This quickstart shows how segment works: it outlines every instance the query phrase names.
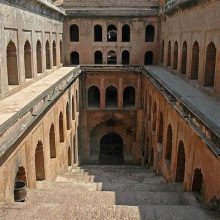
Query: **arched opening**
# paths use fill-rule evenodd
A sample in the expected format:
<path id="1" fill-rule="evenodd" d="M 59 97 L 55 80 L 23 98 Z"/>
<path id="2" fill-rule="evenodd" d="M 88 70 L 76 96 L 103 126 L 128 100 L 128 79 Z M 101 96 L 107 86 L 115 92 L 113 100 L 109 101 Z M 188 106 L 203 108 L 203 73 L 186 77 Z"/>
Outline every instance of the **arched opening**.
<path id="1" fill-rule="evenodd" d="M 186 41 L 184 41 L 182 49 L 182 59 L 181 70 L 181 74 L 186 74 L 187 60 L 187 45 Z"/>
<path id="2" fill-rule="evenodd" d="M 45 175 L 44 160 L 43 143 L 40 141 L 38 141 L 38 142 L 35 153 L 35 165 L 36 177 L 36 181 L 40 181 L 45 179 Z"/>
<path id="3" fill-rule="evenodd" d="M 152 65 L 153 63 L 153 52 L 151 51 L 149 51 L 145 53 L 145 56 L 144 65 Z"/>
<path id="4" fill-rule="evenodd" d="M 166 146 L 165 159 L 166 159 L 170 161 L 171 161 L 172 149 L 172 139 L 173 137 L 172 128 L 170 124 L 168 125 L 167 134 Z"/>
<path id="5" fill-rule="evenodd" d="M 156 122 L 157 112 L 157 108 L 156 103 L 154 103 L 153 112 L 153 122 L 152 129 L 155 130 L 156 130 Z"/>
<path id="6" fill-rule="evenodd" d="M 213 87 L 214 85 L 215 74 L 216 60 L 216 48 L 214 43 L 212 41 L 208 46 L 207 48 L 206 55 L 205 73 L 204 86 L 207 87 Z"/>
<path id="7" fill-rule="evenodd" d="M 135 107 L 135 88 L 131 86 L 129 86 L 125 88 L 123 94 L 123 107 L 126 108 L 130 108 Z"/>
<path id="8" fill-rule="evenodd" d="M 169 40 L 168 45 L 167 58 L 167 66 L 170 66 L 171 64 L 171 43 Z"/>
<path id="9" fill-rule="evenodd" d="M 60 142 L 64 142 L 64 131 L 63 118 L 63 114 L 64 113 L 60 112 L 59 117 L 59 134 Z"/>
<path id="10" fill-rule="evenodd" d="M 56 158 L 56 149 L 55 134 L 55 128 L 53 123 L 50 128 L 49 137 L 50 153 L 50 158 Z"/>
<path id="11" fill-rule="evenodd" d="M 94 41 L 97 42 L 102 42 L 102 26 L 100 25 L 96 25 L 94 28 Z"/>
<path id="12" fill-rule="evenodd" d="M 75 120 L 75 107 L 74 96 L 72 96 L 72 120 Z"/>
<path id="13" fill-rule="evenodd" d="M 199 46 L 198 42 L 196 42 L 193 44 L 192 53 L 192 60 L 191 75 L 191 79 L 197 80 L 198 78 L 199 61 Z"/>
<path id="14" fill-rule="evenodd" d="M 63 54 L 62 49 L 63 51 L 62 46 L 62 41 L 60 41 L 60 63 L 63 63 Z"/>
<path id="15" fill-rule="evenodd" d="M 103 62 L 103 55 L 101 51 L 96 51 L 94 55 L 95 64 L 102 64 Z"/>
<path id="16" fill-rule="evenodd" d="M 36 47 L 37 62 L 37 73 L 42 73 L 43 72 L 42 69 L 42 47 L 40 42 L 38 39 Z"/>
<path id="17" fill-rule="evenodd" d="M 200 193 L 198 194 L 203 194 L 203 175 L 200 169 L 199 170 L 198 168 L 194 170 L 194 174 L 192 187 L 192 191 L 195 192 Z"/>
<path id="18" fill-rule="evenodd" d="M 124 65 L 128 65 L 130 61 L 130 56 L 129 51 L 126 50 L 122 52 L 122 64 Z"/>
<path id="19" fill-rule="evenodd" d="M 110 165 L 117 164 L 123 164 L 123 139 L 117 134 L 112 132 L 103 136 L 100 141 L 100 149 L 99 160 L 99 164 L 106 164 Z"/>
<path id="20" fill-rule="evenodd" d="M 178 149 L 177 160 L 176 176 L 176 182 L 182 182 L 184 181 L 185 167 L 185 155 L 184 144 L 181 140 L 179 143 Z"/>
<path id="21" fill-rule="evenodd" d="M 71 125 L 70 122 L 70 111 L 69 104 L 67 101 L 66 108 L 66 122 L 67 130 L 70 130 Z"/>
<path id="22" fill-rule="evenodd" d="M 68 147 L 68 166 L 72 166 L 72 154 L 71 149 L 72 148 Z"/>
<path id="23" fill-rule="evenodd" d="M 107 28 L 107 41 L 110 42 L 117 42 L 117 29 L 115 25 L 109 25 Z"/>
<path id="24" fill-rule="evenodd" d="M 176 70 L 177 70 L 178 66 L 178 44 L 176 41 L 174 45 L 173 61 L 173 69 Z"/>
<path id="25" fill-rule="evenodd" d="M 165 62 L 164 61 L 164 40 L 162 41 L 161 54 L 161 63 Z"/>
<path id="26" fill-rule="evenodd" d="M 154 42 L 154 39 L 155 35 L 154 37 L 155 33 L 155 30 L 153 25 L 149 25 L 146 27 L 145 38 L 145 42 Z"/>
<path id="27" fill-rule="evenodd" d="M 116 64 L 117 62 L 117 56 L 115 51 L 109 51 L 107 55 L 107 64 Z"/>
<path id="28" fill-rule="evenodd" d="M 130 42 L 130 26 L 128 25 L 123 25 L 122 30 L 122 42 Z"/>
<path id="29" fill-rule="evenodd" d="M 29 41 L 26 41 L 24 47 L 24 58 L 25 74 L 25 78 L 32 78 L 32 51 L 31 46 Z"/>
<path id="30" fill-rule="evenodd" d="M 56 50 L 56 43 L 57 42 L 53 41 L 53 66 L 56 66 L 57 64 L 57 56 L 56 53 L 57 55 Z"/>
<path id="31" fill-rule="evenodd" d="M 157 139 L 158 143 L 162 144 L 163 140 L 163 116 L 162 112 L 160 112 L 160 116 L 158 130 L 158 135 Z"/>
<path id="32" fill-rule="evenodd" d="M 91 86 L 88 90 L 88 107 L 91 108 L 99 108 L 100 106 L 100 93 L 99 88 L 95 86 Z"/>
<path id="33" fill-rule="evenodd" d="M 26 183 L 27 186 L 27 181 L 26 172 L 25 168 L 22 166 L 21 165 L 18 169 L 15 179 L 15 181 L 22 181 Z"/>
<path id="34" fill-rule="evenodd" d="M 79 53 L 75 51 L 73 52 L 72 52 L 70 56 L 72 66 L 73 65 L 79 65 Z"/>
<path id="35" fill-rule="evenodd" d="M 79 40 L 79 27 L 75 24 L 73 25 L 71 25 L 70 28 L 70 41 L 73 42 L 78 42 Z"/>
<path id="36" fill-rule="evenodd" d="M 50 47 L 48 39 L 46 42 L 46 48 L 45 46 L 46 54 L 46 69 L 50 69 L 51 68 L 50 65 Z"/>
<path id="37" fill-rule="evenodd" d="M 17 60 L 17 54 L 16 47 L 14 43 L 15 42 L 10 41 L 7 47 L 7 64 L 8 80 L 8 85 L 18 85 L 19 83 L 18 71 Z"/>
<path id="38" fill-rule="evenodd" d="M 106 104 L 106 108 L 117 108 L 118 102 L 118 93 L 117 88 L 113 86 L 109 86 L 106 90 L 106 96 L 105 94 Z"/>

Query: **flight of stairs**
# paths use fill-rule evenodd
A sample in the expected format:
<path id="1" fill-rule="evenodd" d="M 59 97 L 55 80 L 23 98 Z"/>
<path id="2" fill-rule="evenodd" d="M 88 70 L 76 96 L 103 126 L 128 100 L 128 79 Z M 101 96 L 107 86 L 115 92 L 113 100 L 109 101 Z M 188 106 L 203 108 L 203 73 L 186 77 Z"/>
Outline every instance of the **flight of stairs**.
<path id="1" fill-rule="evenodd" d="M 207 212 L 202 209 L 192 193 L 184 193 L 180 184 L 173 183 L 168 185 L 163 178 L 158 176 L 154 173 L 141 167 L 135 166 L 107 166 L 89 165 L 79 168 L 75 168 L 62 176 L 58 176 L 56 182 L 43 181 L 39 182 L 37 189 L 29 190 L 26 202 L 22 203 L 5 203 L 0 205 L 0 219 L 45 219 L 52 220 L 61 219 L 88 220 L 125 220 L 155 220 L 159 219 L 164 220 L 199 220 L 220 219 L 220 215 L 215 212 Z"/>

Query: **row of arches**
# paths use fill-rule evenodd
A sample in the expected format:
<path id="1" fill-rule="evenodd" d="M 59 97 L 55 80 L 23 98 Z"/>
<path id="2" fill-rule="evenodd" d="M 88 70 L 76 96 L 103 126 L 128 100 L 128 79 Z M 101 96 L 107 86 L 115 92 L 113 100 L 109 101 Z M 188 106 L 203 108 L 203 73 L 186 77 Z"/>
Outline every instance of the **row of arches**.
<path id="1" fill-rule="evenodd" d="M 174 143 L 173 138 L 174 135 L 172 126 L 170 123 L 167 125 L 166 132 L 164 130 L 165 126 L 164 121 L 164 116 L 162 111 L 159 112 L 157 121 L 157 106 L 155 102 L 152 108 L 151 106 L 152 104 L 151 96 L 149 96 L 149 105 L 148 120 L 150 120 L 151 122 L 151 118 L 152 116 L 152 130 L 156 130 L 156 134 L 157 144 L 162 147 L 161 148 L 163 157 L 165 160 L 167 165 L 170 167 L 174 160 Z M 187 161 L 184 142 L 180 140 L 177 145 L 176 152 L 177 150 L 176 163 L 176 170 L 175 181 L 178 182 L 182 183 L 184 182 L 185 174 L 185 169 Z M 192 191 L 198 192 L 202 194 L 203 192 L 203 186 L 204 182 L 203 177 L 201 170 L 196 168 L 194 171 L 192 179 Z M 154 166 L 154 154 L 155 150 L 153 147 L 151 150 L 151 166 Z M 152 109 L 152 114 L 151 111 L 151 107 Z"/>
<path id="2" fill-rule="evenodd" d="M 117 108 L 118 106 L 118 92 L 117 88 L 113 86 L 110 86 L 106 88 L 105 93 L 105 107 L 108 108 Z M 87 93 L 88 101 L 88 108 L 100 108 L 100 91 L 98 87 L 96 86 L 91 86 L 88 90 L 88 95 Z M 135 97 L 135 88 L 131 86 L 126 86 L 128 87 L 124 88 L 123 95 L 123 108 L 131 108 L 135 107 L 135 102 L 136 98 Z"/>
<path id="3" fill-rule="evenodd" d="M 206 87 L 213 87 L 214 85 L 216 69 L 216 56 L 217 52 L 215 44 L 211 41 L 206 48 L 205 59 L 204 81 L 203 85 Z M 184 74 L 183 75 L 187 74 L 188 57 L 189 53 L 189 51 L 188 53 L 189 48 L 186 41 L 184 41 L 180 49 L 177 41 L 175 41 L 173 51 L 173 65 L 171 69 L 176 70 L 180 69 L 180 74 Z M 191 61 L 192 61 L 190 69 L 190 79 L 194 80 L 198 80 L 199 76 L 199 68 L 201 57 L 201 52 L 199 44 L 196 40 L 190 49 L 191 51 Z M 171 61 L 172 57 L 171 50 L 171 41 L 168 41 L 167 60 L 166 64 L 167 66 L 171 66 Z M 164 63 L 164 41 L 162 41 L 161 59 L 161 63 Z M 179 57 L 181 55 L 180 63 L 179 62 Z M 180 64 L 180 68 L 178 68 L 179 66 Z"/>
<path id="4" fill-rule="evenodd" d="M 107 64 L 117 64 L 117 55 L 115 51 L 112 50 L 107 53 Z M 125 65 L 129 65 L 130 63 L 130 53 L 128 50 L 124 50 L 121 55 L 121 64 Z M 147 51 L 144 56 L 144 63 L 145 65 L 149 65 L 153 64 L 154 60 L 154 56 L 152 51 Z M 78 52 L 74 51 L 70 54 L 70 60 L 72 65 L 79 65 L 80 61 L 80 57 Z M 103 53 L 100 51 L 95 51 L 94 56 L 94 64 L 103 64 Z"/>
<path id="5" fill-rule="evenodd" d="M 107 41 L 110 42 L 117 42 L 118 40 L 118 36 L 117 38 L 118 33 L 118 29 L 117 29 L 116 25 L 111 24 L 107 26 Z M 70 41 L 73 42 L 79 42 L 79 38 L 80 34 L 79 26 L 75 24 L 74 24 L 69 27 L 70 34 Z M 155 40 L 155 29 L 153 25 L 147 25 L 145 29 L 145 42 L 154 42 Z M 130 42 L 131 36 L 130 26 L 127 24 L 126 24 L 122 26 L 122 36 L 121 41 L 124 42 Z M 102 42 L 103 40 L 103 29 L 101 25 L 95 25 L 94 28 L 94 41 L 97 42 Z"/>
<path id="6" fill-rule="evenodd" d="M 18 56 L 18 52 L 15 44 L 12 40 L 8 43 L 6 51 L 7 57 L 7 69 L 8 81 L 8 85 L 19 85 Z M 43 57 L 43 49 L 40 40 L 38 40 L 36 44 L 36 69 L 38 74 L 43 73 L 43 59 L 45 59 L 46 70 L 47 69 L 52 69 L 50 55 L 51 57 L 51 50 L 49 41 L 47 40 L 45 44 L 45 57 Z M 33 58 L 33 48 L 29 41 L 27 40 L 24 45 L 24 67 L 25 79 L 30 79 L 34 77 L 33 64 L 34 63 Z M 55 41 L 53 41 L 52 46 L 52 59 L 53 63 L 52 64 L 53 66 L 57 66 L 57 46 Z M 60 62 L 62 62 L 62 42 L 61 40 L 59 44 L 60 54 Z"/>

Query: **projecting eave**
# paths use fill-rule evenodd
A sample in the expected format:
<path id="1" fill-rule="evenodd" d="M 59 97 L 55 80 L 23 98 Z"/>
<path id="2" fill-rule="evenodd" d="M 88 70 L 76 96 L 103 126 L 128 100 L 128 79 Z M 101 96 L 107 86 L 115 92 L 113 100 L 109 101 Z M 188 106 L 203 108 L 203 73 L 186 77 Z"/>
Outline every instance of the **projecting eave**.
<path id="1" fill-rule="evenodd" d="M 67 8 L 65 9 L 66 11 L 67 16 L 72 17 L 138 17 L 153 16 L 157 16 L 159 11 L 159 7 L 155 6 L 151 6 L 153 7 L 145 8 L 73 8 L 69 9 Z"/>

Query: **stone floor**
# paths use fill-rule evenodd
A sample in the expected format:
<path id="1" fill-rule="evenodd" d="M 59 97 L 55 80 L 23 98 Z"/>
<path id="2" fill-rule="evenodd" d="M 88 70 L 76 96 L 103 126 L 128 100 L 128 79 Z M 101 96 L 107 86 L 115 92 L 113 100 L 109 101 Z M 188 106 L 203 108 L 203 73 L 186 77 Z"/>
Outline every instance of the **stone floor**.
<path id="1" fill-rule="evenodd" d="M 216 212 L 208 212 L 203 210 L 197 201 L 193 193 L 183 193 L 181 185 L 175 183 L 167 184 L 163 178 L 144 168 L 135 166 L 101 166 L 84 166 L 80 168 L 75 168 L 62 176 L 58 176 L 56 182 L 43 181 L 39 182 L 37 189 L 30 190 L 25 203 L 2 203 L 0 206 L 0 219 L 8 220 L 15 219 L 43 219 L 54 220 L 58 219 L 94 220 L 117 220 L 146 220 L 192 220 L 196 219 L 199 220 L 220 219 L 220 214 Z"/>

